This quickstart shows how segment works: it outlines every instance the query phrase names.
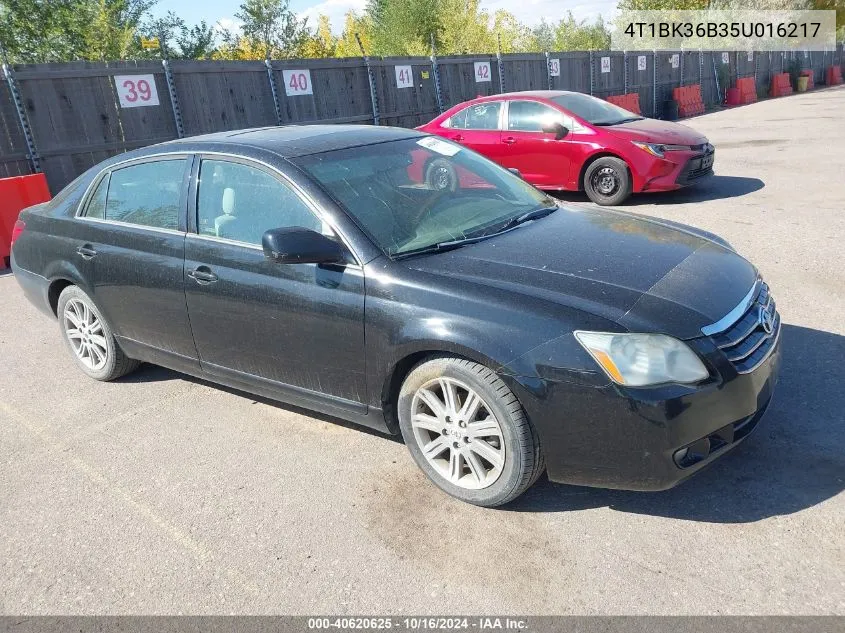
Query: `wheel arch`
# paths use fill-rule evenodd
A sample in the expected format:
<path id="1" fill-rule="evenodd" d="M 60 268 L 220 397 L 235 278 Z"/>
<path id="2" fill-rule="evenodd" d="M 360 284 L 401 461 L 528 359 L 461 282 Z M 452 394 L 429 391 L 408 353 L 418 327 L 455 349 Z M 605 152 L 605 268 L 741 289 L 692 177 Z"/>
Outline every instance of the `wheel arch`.
<path id="1" fill-rule="evenodd" d="M 399 434 L 398 417 L 396 407 L 401 387 L 407 377 L 415 367 L 424 361 L 439 357 L 450 357 L 475 362 L 485 366 L 495 373 L 501 365 L 476 351 L 458 344 L 446 344 L 441 342 L 441 344 L 429 343 L 422 343 L 417 346 L 404 350 L 391 365 L 384 378 L 380 398 L 386 424 L 391 433 Z"/>
<path id="2" fill-rule="evenodd" d="M 577 183 L 578 191 L 584 191 L 584 177 L 589 166 L 597 160 L 608 157 L 618 159 L 625 163 L 627 168 L 628 174 L 631 179 L 634 190 L 636 190 L 636 183 L 633 171 L 630 164 L 623 156 L 618 153 L 604 149 L 602 149 L 591 155 L 585 160 L 578 174 Z"/>

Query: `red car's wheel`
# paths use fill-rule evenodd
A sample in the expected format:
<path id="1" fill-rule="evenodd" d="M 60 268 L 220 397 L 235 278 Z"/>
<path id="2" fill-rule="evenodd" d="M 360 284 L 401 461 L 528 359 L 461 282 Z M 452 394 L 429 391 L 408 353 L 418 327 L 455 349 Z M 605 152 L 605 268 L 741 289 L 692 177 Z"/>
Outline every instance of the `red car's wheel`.
<path id="1" fill-rule="evenodd" d="M 425 174 L 425 182 L 433 189 L 439 191 L 456 191 L 458 184 L 458 176 L 455 169 L 450 162 L 442 159 L 435 159 L 428 164 Z"/>
<path id="2" fill-rule="evenodd" d="M 585 191 L 590 199 L 597 204 L 604 206 L 612 206 L 620 204 L 631 194 L 632 188 L 631 178 L 626 163 L 620 159 L 612 157 L 602 157 L 590 164 L 585 173 L 583 185 Z"/>

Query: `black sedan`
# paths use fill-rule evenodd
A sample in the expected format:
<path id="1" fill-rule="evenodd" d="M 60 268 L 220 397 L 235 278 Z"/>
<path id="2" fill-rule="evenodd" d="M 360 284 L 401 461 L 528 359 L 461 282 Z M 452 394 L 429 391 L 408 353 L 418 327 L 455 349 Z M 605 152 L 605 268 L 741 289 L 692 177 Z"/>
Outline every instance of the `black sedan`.
<path id="1" fill-rule="evenodd" d="M 171 142 L 116 156 L 80 176 L 51 202 L 24 210 L 16 227 L 11 261 L 18 281 L 32 302 L 59 322 L 61 335 L 79 368 L 95 380 L 114 380 L 146 361 L 403 436 L 414 460 L 439 488 L 469 503 L 494 507 L 516 498 L 546 470 L 552 481 L 640 490 L 666 489 L 682 481 L 737 444 L 757 425 L 771 398 L 778 372 L 780 320 L 768 288 L 754 267 L 719 238 L 693 229 L 613 211 L 565 208 L 512 173 L 459 145 L 410 130 L 359 126 L 307 126 L 229 132 Z M 445 164 L 459 176 L 454 190 L 440 190 L 424 178 Z"/>

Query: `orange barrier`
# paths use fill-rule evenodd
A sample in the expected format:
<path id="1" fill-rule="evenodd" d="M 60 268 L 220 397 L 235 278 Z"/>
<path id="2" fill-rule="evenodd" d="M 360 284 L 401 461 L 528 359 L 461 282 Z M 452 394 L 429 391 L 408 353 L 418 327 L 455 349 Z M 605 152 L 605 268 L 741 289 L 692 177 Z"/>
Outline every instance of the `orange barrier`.
<path id="1" fill-rule="evenodd" d="M 807 90 L 812 90 L 814 87 L 814 70 L 803 70 L 800 72 L 800 76 L 804 76 L 808 77 Z"/>
<path id="2" fill-rule="evenodd" d="M 629 94 L 607 96 L 607 101 L 638 115 L 641 115 L 641 112 L 639 102 L 639 93 L 627 93 Z"/>
<path id="3" fill-rule="evenodd" d="M 5 268 L 5 260 L 10 254 L 10 246 L 12 230 L 20 212 L 25 208 L 51 199 L 45 176 L 39 173 L 34 175 L 6 178 L 0 179 L 0 269 Z"/>
<path id="4" fill-rule="evenodd" d="M 678 112 L 681 117 L 692 116 L 704 113 L 705 109 L 702 98 L 700 85 L 694 84 L 692 85 L 678 87 L 673 89 L 673 100 L 677 102 L 678 106 Z"/>
<path id="5" fill-rule="evenodd" d="M 772 80 L 770 91 L 770 97 L 777 97 L 791 95 L 793 91 L 791 83 L 791 78 L 789 73 L 775 74 Z"/>
<path id="6" fill-rule="evenodd" d="M 757 102 L 757 91 L 754 77 L 738 78 L 735 86 L 739 91 L 739 96 L 740 104 L 747 104 Z"/>
<path id="7" fill-rule="evenodd" d="M 841 67 L 838 65 L 834 65 L 827 68 L 826 77 L 826 85 L 839 85 L 843 83 L 843 80 L 841 72 Z"/>

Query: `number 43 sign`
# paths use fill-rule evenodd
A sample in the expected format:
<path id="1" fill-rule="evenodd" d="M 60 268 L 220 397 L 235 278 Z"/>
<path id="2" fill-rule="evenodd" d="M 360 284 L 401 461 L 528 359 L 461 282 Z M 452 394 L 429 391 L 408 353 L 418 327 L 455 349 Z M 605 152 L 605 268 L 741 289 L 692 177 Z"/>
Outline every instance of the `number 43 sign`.
<path id="1" fill-rule="evenodd" d="M 117 92 L 121 108 L 129 108 L 147 106 L 159 106 L 159 100 L 156 87 L 155 79 L 152 74 L 147 74 L 143 75 L 118 75 L 114 77 Z"/>

